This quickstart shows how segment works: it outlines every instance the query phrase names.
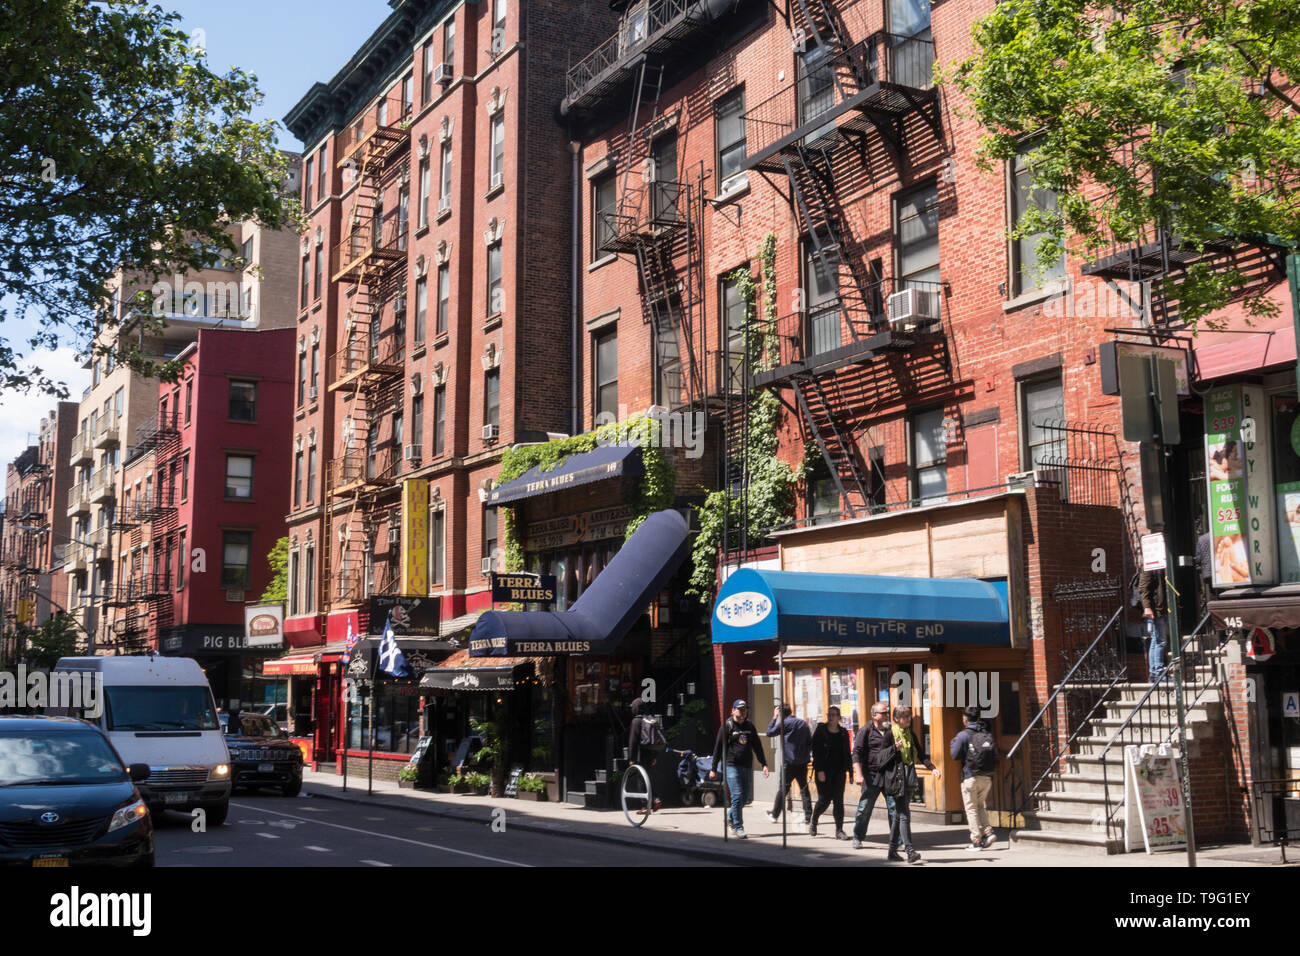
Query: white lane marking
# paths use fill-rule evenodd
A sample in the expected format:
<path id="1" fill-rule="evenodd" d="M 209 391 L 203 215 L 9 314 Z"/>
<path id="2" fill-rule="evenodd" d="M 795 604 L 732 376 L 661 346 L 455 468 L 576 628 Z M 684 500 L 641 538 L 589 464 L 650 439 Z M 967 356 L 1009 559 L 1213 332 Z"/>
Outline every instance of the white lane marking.
<path id="1" fill-rule="evenodd" d="M 392 867 L 393 865 L 388 863 L 372 860 L 360 860 L 361 863 L 377 867 Z"/>
<path id="2" fill-rule="evenodd" d="M 300 820 L 320 826 L 329 827 L 351 832 L 433 849 L 501 864 L 532 868 L 530 864 L 475 853 L 444 846 L 376 832 L 315 819 L 297 817 L 283 812 L 262 808 L 263 812 Z M 231 805 L 246 809 L 250 807 L 233 803 Z M 268 833 L 259 835 L 272 836 Z"/>
<path id="3" fill-rule="evenodd" d="M 265 838 L 270 839 L 279 839 L 279 835 L 263 832 L 258 832 L 254 835 Z"/>
<path id="4" fill-rule="evenodd" d="M 317 846 L 312 845 L 308 845 L 304 847 L 305 849 L 317 852 L 332 852 L 328 848 Z"/>

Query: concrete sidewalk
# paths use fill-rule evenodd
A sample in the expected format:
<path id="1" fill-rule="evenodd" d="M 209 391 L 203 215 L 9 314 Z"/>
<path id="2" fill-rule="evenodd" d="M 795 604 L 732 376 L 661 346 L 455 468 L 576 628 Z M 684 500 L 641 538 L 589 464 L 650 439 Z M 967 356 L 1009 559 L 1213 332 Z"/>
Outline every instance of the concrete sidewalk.
<path id="1" fill-rule="evenodd" d="M 780 824 L 770 824 L 758 802 L 745 809 L 747 840 L 722 839 L 722 810 L 695 808 L 663 809 L 641 828 L 632 828 L 620 811 L 592 811 L 568 804 L 435 793 L 399 788 L 395 782 L 375 781 L 372 794 L 367 796 L 365 779 L 350 778 L 345 793 L 340 776 L 304 770 L 304 792 L 314 797 L 417 812 L 490 825 L 495 808 L 504 808 L 506 828 L 571 836 L 608 843 L 669 851 L 704 860 L 744 865 L 826 866 L 831 865 L 906 866 L 885 861 L 889 823 L 882 803 L 873 815 L 862 850 L 853 851 L 851 842 L 833 839 L 834 825 L 828 814 L 822 819 L 818 838 L 790 831 L 783 849 Z M 965 851 L 969 836 L 965 827 L 927 825 L 913 817 L 913 840 L 923 859 L 921 865 L 957 865 L 992 869 L 1010 867 L 1185 867 L 1185 852 L 1164 852 L 1150 856 L 1140 852 L 1110 856 L 1053 852 L 1013 845 L 1001 831 L 994 846 L 981 852 Z M 1199 849 L 1198 862 L 1204 866 L 1266 866 L 1279 864 L 1280 855 L 1275 848 L 1253 848 L 1246 844 Z M 851 830 L 853 807 L 846 806 L 846 830 Z"/>

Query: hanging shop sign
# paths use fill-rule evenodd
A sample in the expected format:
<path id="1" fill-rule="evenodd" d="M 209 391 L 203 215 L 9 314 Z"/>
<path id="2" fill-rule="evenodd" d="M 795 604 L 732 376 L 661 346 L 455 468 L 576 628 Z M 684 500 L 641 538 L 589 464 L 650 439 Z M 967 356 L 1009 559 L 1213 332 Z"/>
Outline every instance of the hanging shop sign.
<path id="1" fill-rule="evenodd" d="M 525 548 L 531 552 L 602 540 L 624 538 L 628 524 L 637 513 L 636 507 L 628 504 L 558 517 L 533 522 L 527 525 L 525 535 Z"/>
<path id="2" fill-rule="evenodd" d="M 554 605 L 557 589 L 557 577 L 553 575 L 543 575 L 528 573 L 518 573 L 504 574 L 492 573 L 491 577 L 492 603 L 524 603 L 540 605 L 542 609 L 549 609 Z"/>
<path id="3" fill-rule="evenodd" d="M 1206 399 L 1206 454 L 1212 542 L 1214 588 L 1277 584 L 1277 565 L 1270 433 L 1268 427 L 1256 427 L 1243 434 L 1243 421 L 1268 422 L 1268 409 L 1262 389 L 1251 386 L 1231 386 L 1210 391 Z"/>
<path id="4" fill-rule="evenodd" d="M 425 479 L 409 479 L 403 482 L 402 498 L 401 537 L 402 568 L 401 589 L 403 594 L 419 595 L 428 593 L 429 549 L 428 523 L 429 519 L 429 482 Z"/>
<path id="5" fill-rule="evenodd" d="M 284 608 L 281 603 L 248 605 L 245 608 L 245 644 L 249 647 L 284 647 L 283 623 Z"/>
<path id="6" fill-rule="evenodd" d="M 436 598 L 403 596 L 399 595 L 376 595 L 369 598 L 369 630 L 372 635 L 381 635 L 386 621 L 390 622 L 395 636 L 439 636 L 440 618 L 440 601 Z"/>
<path id="7" fill-rule="evenodd" d="M 1250 632 L 1247 648 L 1247 657 L 1257 663 L 1262 663 L 1273 657 L 1276 652 L 1276 644 L 1274 635 L 1270 629 L 1263 627 L 1253 627 Z"/>
<path id="8" fill-rule="evenodd" d="M 1112 341 L 1100 343 L 1099 360 L 1103 395 L 1121 395 L 1119 368 L 1122 360 L 1129 356 L 1146 356 L 1154 354 L 1173 363 L 1175 384 L 1178 395 L 1184 397 L 1190 395 L 1190 386 L 1187 365 L 1188 352 L 1184 349 L 1165 346 L 1154 346 L 1136 342 Z"/>

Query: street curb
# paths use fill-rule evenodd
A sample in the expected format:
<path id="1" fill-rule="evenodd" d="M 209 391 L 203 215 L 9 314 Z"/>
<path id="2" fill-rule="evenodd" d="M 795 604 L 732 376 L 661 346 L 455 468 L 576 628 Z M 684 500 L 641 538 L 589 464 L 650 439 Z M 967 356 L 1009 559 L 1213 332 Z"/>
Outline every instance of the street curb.
<path id="1" fill-rule="evenodd" d="M 625 837 L 604 833 L 592 832 L 586 829 L 560 829 L 529 822 L 520 823 L 511 819 L 509 826 L 528 832 L 575 837 L 591 841 L 663 852 L 670 852 L 703 860 L 755 867 L 798 867 L 799 863 L 761 860 L 755 860 L 739 852 L 714 851 L 692 846 L 673 846 L 651 845 Z M 353 798 L 340 792 L 325 793 L 314 790 L 305 791 L 313 797 L 358 805 L 380 806 L 386 808 L 422 813 L 426 815 L 483 824 L 483 820 L 469 815 L 474 811 L 430 806 L 422 802 L 409 805 L 371 796 Z M 519 814 L 527 821 L 527 814 Z"/>

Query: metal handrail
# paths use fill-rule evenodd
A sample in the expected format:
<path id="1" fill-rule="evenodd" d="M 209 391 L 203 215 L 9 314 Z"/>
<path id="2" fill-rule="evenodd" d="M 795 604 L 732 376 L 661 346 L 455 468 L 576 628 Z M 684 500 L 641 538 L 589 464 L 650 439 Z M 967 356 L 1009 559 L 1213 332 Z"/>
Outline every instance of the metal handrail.
<path id="1" fill-rule="evenodd" d="M 568 70 L 566 77 L 567 92 L 570 100 L 578 99 L 599 77 L 622 61 L 638 53 L 669 25 L 688 12 L 691 7 L 698 4 L 699 0 L 654 0 L 647 6 L 644 26 L 640 39 L 635 43 L 627 43 L 628 23 L 626 19 L 621 22 L 615 34 L 600 44 L 590 53 Z"/>

